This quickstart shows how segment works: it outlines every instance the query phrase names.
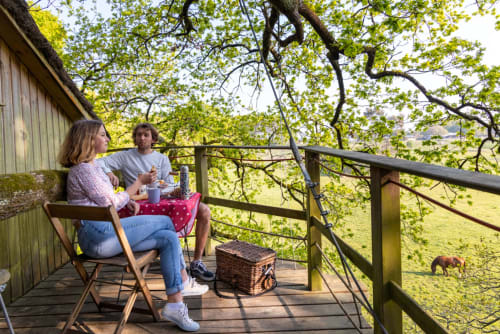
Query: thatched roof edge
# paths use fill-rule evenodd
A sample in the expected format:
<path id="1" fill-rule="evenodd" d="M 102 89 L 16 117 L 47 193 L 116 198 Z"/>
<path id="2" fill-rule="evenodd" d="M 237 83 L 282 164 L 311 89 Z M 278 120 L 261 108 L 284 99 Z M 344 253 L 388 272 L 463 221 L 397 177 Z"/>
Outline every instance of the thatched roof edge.
<path id="1" fill-rule="evenodd" d="M 94 113 L 92 104 L 87 100 L 70 77 L 64 68 L 63 63 L 59 56 L 45 37 L 40 31 L 34 20 L 30 14 L 27 3 L 23 0 L 0 0 L 0 5 L 4 7 L 14 19 L 18 25 L 33 44 L 40 52 L 45 57 L 47 61 L 53 68 L 63 83 L 74 95 L 82 105 L 87 112 L 94 118 L 98 118 L 96 114 Z"/>

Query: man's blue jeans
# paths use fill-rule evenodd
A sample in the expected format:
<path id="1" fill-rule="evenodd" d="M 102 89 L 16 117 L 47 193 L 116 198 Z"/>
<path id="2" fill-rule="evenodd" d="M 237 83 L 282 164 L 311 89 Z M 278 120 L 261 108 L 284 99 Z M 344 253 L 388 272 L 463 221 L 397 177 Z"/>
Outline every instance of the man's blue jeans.
<path id="1" fill-rule="evenodd" d="M 141 215 L 121 219 L 121 223 L 133 251 L 143 251 L 153 249 L 158 249 L 160 256 L 160 266 L 166 289 L 166 294 L 170 295 L 183 290 L 183 286 L 181 274 L 181 270 L 186 268 L 179 240 L 170 217 L 158 215 Z M 114 256 L 122 253 L 122 248 L 115 233 L 113 226 L 111 222 L 96 221 L 81 221 L 82 226 L 78 231 L 78 239 L 81 250 L 88 256 L 98 258 L 104 258 Z"/>

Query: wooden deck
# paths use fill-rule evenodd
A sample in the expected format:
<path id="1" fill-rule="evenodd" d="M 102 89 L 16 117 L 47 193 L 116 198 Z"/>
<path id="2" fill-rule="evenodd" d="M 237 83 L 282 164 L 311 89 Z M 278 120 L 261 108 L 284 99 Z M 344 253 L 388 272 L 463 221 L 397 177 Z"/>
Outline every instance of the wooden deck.
<path id="1" fill-rule="evenodd" d="M 278 288 L 262 296 L 240 300 L 220 298 L 213 292 L 213 283 L 209 283 L 211 288 L 204 296 L 188 297 L 184 300 L 188 305 L 191 317 L 202 325 L 199 333 L 340 333 L 344 334 L 357 333 L 352 324 L 327 290 L 320 292 L 306 291 L 307 271 L 299 265 L 294 270 L 294 264 L 277 260 L 277 272 Z M 35 333 L 40 334 L 59 333 L 79 295 L 83 286 L 72 266 L 67 264 L 8 307 L 9 314 L 13 323 L 16 333 Z M 100 314 L 89 297 L 74 327 L 75 332 L 100 334 L 112 333 L 119 318 L 120 312 L 105 310 Z M 132 313 L 123 333 L 184 333 L 172 323 L 167 321 L 153 322 L 151 316 Z M 162 307 L 167 300 L 157 262 L 146 278 L 158 307 Z M 331 286 L 339 299 L 355 320 L 359 322 L 351 296 L 338 279 L 330 277 Z M 102 285 L 99 289 L 104 296 L 117 299 L 118 286 Z M 204 261 L 210 269 L 215 270 L 215 256 L 207 256 Z M 0 334 L 8 333 L 7 326 L 1 313 Z M 366 322 L 362 320 L 362 333 L 373 333 Z M 221 284 L 222 292 L 228 295 L 236 293 Z M 121 280 L 121 271 L 112 274 L 117 280 Z M 125 300 L 127 293 L 122 292 L 120 299 Z M 136 304 L 142 304 L 140 299 Z"/>

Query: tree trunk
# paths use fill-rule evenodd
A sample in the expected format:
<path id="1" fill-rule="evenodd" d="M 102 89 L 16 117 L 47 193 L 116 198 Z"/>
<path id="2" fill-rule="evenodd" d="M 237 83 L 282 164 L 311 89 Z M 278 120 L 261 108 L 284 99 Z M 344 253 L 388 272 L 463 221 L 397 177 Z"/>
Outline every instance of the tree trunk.
<path id="1" fill-rule="evenodd" d="M 0 175 L 0 220 L 14 216 L 22 212 L 27 211 L 41 204 L 46 200 L 51 201 L 66 200 L 66 185 L 67 171 L 44 170 L 42 171 L 35 171 L 27 173 L 21 173 Z"/>

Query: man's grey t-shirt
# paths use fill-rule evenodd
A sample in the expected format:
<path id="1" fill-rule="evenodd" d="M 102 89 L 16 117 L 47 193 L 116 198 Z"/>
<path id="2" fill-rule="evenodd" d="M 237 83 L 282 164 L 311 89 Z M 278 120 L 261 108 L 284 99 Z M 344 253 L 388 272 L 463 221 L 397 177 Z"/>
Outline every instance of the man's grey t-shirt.
<path id="1" fill-rule="evenodd" d="M 168 183 L 174 183 L 173 177 L 168 174 L 172 171 L 170 162 L 167 156 L 155 151 L 149 154 L 140 154 L 136 148 L 125 151 L 122 151 L 96 160 L 101 166 L 104 172 L 108 173 L 115 170 L 120 170 L 122 173 L 126 187 L 129 187 L 137 179 L 138 175 L 150 171 L 153 165 L 157 168 L 158 175 L 157 180 L 164 180 Z"/>

